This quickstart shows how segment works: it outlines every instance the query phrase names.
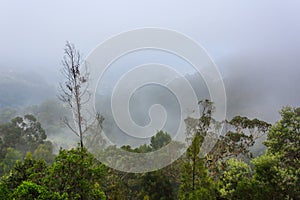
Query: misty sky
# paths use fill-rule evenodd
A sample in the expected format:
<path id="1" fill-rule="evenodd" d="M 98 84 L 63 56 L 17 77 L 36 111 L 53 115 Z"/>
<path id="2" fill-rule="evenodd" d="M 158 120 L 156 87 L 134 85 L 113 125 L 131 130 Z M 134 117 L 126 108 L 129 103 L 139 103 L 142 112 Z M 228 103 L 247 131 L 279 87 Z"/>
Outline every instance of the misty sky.
<path id="1" fill-rule="evenodd" d="M 40 74 L 44 75 L 48 80 L 58 76 L 63 49 L 66 40 L 74 42 L 84 55 L 88 55 L 98 44 L 111 36 L 127 30 L 145 27 L 158 27 L 176 30 L 189 36 L 202 45 L 218 66 L 223 76 L 228 97 L 229 115 L 246 114 L 252 117 L 258 116 L 266 120 L 272 121 L 278 118 L 277 111 L 284 105 L 300 106 L 300 91 L 299 87 L 300 69 L 300 1 L 294 0 L 263 0 L 239 1 L 235 0 L 219 1 L 214 0 L 204 1 L 188 1 L 160 0 L 142 1 L 138 0 L 110 1 L 77 1 L 73 0 L 49 1 L 28 0 L 24 1 L 12 0 L 8 1 L 0 0 L 0 68 L 21 68 L 25 70 L 41 70 Z"/>

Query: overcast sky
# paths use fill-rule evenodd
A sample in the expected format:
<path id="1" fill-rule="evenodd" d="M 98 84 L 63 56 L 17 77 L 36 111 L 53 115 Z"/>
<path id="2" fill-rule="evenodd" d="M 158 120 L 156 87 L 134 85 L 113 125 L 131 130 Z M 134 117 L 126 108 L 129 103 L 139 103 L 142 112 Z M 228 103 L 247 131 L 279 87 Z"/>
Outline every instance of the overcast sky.
<path id="1" fill-rule="evenodd" d="M 201 1 L 197 0 L 191 1 L 158 0 L 144 1 L 138 0 L 108 1 L 92 0 L 78 1 L 72 0 L 50 1 L 30 0 L 22 1 L 12 0 L 8 1 L 0 0 L 0 68 L 15 67 L 21 67 L 26 70 L 39 69 L 50 74 L 49 76 L 57 76 L 64 45 L 66 40 L 73 41 L 85 56 L 101 42 L 120 32 L 143 27 L 158 27 L 172 29 L 188 35 L 202 45 L 217 64 L 224 78 L 227 92 L 230 112 L 250 113 L 254 116 L 259 115 L 267 120 L 273 120 L 279 108 L 284 105 L 300 106 L 300 91 L 299 87 L 300 67 L 300 0 L 253 0 L 249 1 L 237 0 L 218 1 L 214 0 Z M 236 109 L 232 108 L 235 103 Z"/>

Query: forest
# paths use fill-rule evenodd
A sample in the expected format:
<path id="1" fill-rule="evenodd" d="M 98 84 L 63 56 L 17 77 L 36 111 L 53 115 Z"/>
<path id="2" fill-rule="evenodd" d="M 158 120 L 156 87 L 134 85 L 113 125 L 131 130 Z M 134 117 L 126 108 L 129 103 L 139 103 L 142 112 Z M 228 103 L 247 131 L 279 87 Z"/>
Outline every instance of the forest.
<path id="1" fill-rule="evenodd" d="M 168 166 L 159 170 L 145 173 L 128 173 L 115 170 L 108 167 L 97 160 L 86 148 L 79 145 L 70 149 L 60 148 L 56 156 L 53 151 L 53 145 L 47 138 L 47 133 L 33 114 L 15 117 L 7 122 L 2 122 L 0 129 L 0 171 L 1 175 L 0 190 L 0 199 L 151 199 L 271 199 L 300 199 L 300 163 L 299 159 L 300 145 L 300 108 L 284 107 L 280 112 L 282 118 L 273 125 L 260 120 L 237 116 L 225 122 L 229 128 L 224 136 L 220 137 L 211 151 L 205 156 L 199 156 L 204 136 L 208 134 L 209 128 L 213 122 L 211 115 L 213 107 L 211 102 L 207 100 L 200 102 L 200 106 L 209 106 L 200 118 L 196 120 L 197 126 L 189 127 L 187 134 L 191 142 L 185 154 Z M 156 135 L 152 137 L 150 143 L 134 148 L 128 145 L 120 147 L 127 151 L 141 153 L 154 151 L 169 143 L 172 139 L 169 134 L 163 131 L 158 131 Z M 251 149 L 260 135 L 266 135 L 267 139 L 262 143 L 267 147 L 258 155 L 254 156 Z M 104 152 L 112 151 L 118 147 L 109 145 Z M 189 135 L 192 132 L 196 134 Z"/>
<path id="2" fill-rule="evenodd" d="M 215 104 L 207 99 L 199 100 L 198 105 L 201 113 L 199 118 L 185 118 L 185 136 L 188 146 L 178 141 L 174 141 L 169 133 L 163 130 L 158 130 L 156 134 L 150 138 L 149 142 L 135 147 L 127 144 L 120 145 L 108 145 L 101 133 L 106 118 L 97 113 L 95 124 L 87 125 L 82 113 L 83 99 L 81 95 L 86 93 L 84 85 L 88 83 L 88 74 L 83 72 L 80 63 L 80 55 L 71 43 L 67 43 L 63 62 L 66 81 L 61 86 L 61 94 L 59 98 L 64 104 L 58 103 L 58 100 L 48 100 L 38 105 L 31 105 L 20 110 L 5 106 L 0 109 L 0 199 L 11 200 L 51 199 L 55 200 L 92 199 L 127 200 L 131 199 L 144 200 L 167 200 L 178 199 L 182 200 L 219 199 L 251 199 L 280 200 L 284 199 L 295 200 L 300 198 L 300 108 L 288 106 L 282 108 L 279 112 L 281 117 L 276 123 L 272 124 L 259 119 L 238 115 L 220 122 L 214 119 Z M 158 151 L 172 143 L 173 152 L 177 153 L 185 147 L 184 153 L 161 169 L 136 173 L 129 171 L 142 163 L 153 162 L 152 158 L 132 163 L 126 153 L 118 155 L 119 150 L 136 154 L 144 154 Z M 116 160 L 126 166 L 127 171 L 121 171 L 108 166 L 109 160 Z M 170 156 L 168 152 L 155 158 L 161 162 L 166 162 Z M 74 117 L 75 129 L 67 118 L 62 118 L 65 112 Z M 75 145 L 65 144 L 61 141 L 70 140 L 73 131 Z M 202 147 L 211 145 L 210 151 L 204 152 Z M 220 126 L 224 127 L 221 134 L 217 134 Z M 101 147 L 96 149 L 89 148 L 95 144 Z M 206 138 L 211 138 L 212 144 L 208 144 Z M 67 108 L 72 109 L 73 115 L 71 115 Z M 68 131 L 62 128 L 64 125 Z M 107 160 L 103 162 L 102 157 Z"/>
<path id="3" fill-rule="evenodd" d="M 187 1 L 161 0 L 142 1 L 138 0 L 123 1 L 115 0 L 106 1 L 92 0 L 85 1 L 63 0 L 35 0 L 17 1 L 1 1 L 0 11 L 0 200 L 300 200 L 300 25 L 300 0 L 259 0 L 243 1 L 191 0 Z"/>

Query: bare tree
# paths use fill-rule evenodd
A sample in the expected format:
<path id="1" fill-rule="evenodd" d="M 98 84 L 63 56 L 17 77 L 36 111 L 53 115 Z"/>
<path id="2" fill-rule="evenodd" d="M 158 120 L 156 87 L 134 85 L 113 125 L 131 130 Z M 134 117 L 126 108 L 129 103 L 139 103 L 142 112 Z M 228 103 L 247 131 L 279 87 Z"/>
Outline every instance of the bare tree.
<path id="1" fill-rule="evenodd" d="M 88 86 L 89 74 L 85 62 L 82 60 L 80 52 L 75 48 L 74 44 L 67 42 L 64 51 L 64 56 L 62 60 L 63 70 L 62 68 L 62 73 L 66 79 L 65 83 L 60 83 L 61 94 L 59 95 L 59 99 L 65 103 L 71 108 L 73 115 L 74 121 L 74 125 L 72 126 L 67 118 L 64 119 L 64 123 L 70 128 L 70 130 L 80 138 L 80 147 L 83 148 L 83 134 L 88 130 L 88 124 L 87 120 L 83 116 L 82 106 L 88 102 L 91 96 L 88 90 Z"/>

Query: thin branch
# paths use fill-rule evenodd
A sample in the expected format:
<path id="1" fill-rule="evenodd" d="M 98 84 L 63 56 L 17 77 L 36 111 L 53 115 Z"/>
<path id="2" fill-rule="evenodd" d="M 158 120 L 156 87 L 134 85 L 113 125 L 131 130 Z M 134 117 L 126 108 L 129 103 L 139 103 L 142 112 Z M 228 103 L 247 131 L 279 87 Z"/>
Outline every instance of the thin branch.
<path id="1" fill-rule="evenodd" d="M 78 135 L 77 131 L 74 130 L 72 126 L 71 126 L 66 118 L 65 117 L 63 121 L 69 129 L 77 136 L 79 137 L 79 133 Z"/>

